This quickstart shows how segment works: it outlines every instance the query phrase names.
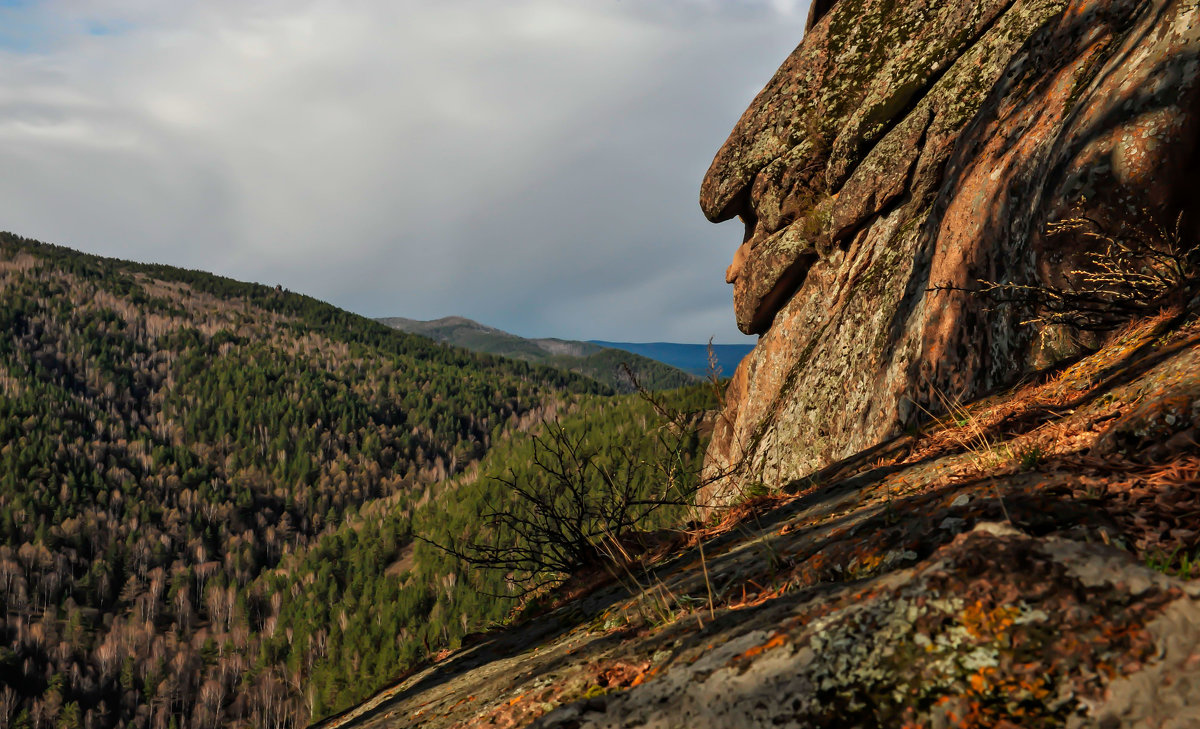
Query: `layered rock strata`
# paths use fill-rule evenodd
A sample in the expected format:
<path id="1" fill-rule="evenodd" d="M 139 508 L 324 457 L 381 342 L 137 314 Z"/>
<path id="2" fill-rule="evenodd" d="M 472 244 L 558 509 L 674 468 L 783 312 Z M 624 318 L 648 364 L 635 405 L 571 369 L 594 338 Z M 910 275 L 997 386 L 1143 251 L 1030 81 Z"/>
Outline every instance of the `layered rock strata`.
<path id="1" fill-rule="evenodd" d="M 1178 212 L 1200 208 L 1198 140 L 1200 136 L 1200 7 L 1192 0 L 842 0 L 815 3 L 805 38 L 748 108 L 713 162 L 702 184 L 701 207 L 713 222 L 740 217 L 746 235 L 728 271 L 739 328 L 761 339 L 736 372 L 708 456 L 710 475 L 741 465 L 710 494 L 718 500 L 749 484 L 781 485 L 878 442 L 944 406 L 1013 381 L 1023 373 L 1076 354 L 1086 338 L 1074 331 L 1022 323 L 1030 314 L 963 291 L 983 280 L 1015 284 L 1062 284 L 1077 270 L 1089 244 L 1085 237 L 1047 234 L 1047 224 L 1085 214 L 1114 227 L 1138 220 L 1169 224 Z M 1185 235 L 1197 235 L 1195 215 L 1185 221 Z"/>

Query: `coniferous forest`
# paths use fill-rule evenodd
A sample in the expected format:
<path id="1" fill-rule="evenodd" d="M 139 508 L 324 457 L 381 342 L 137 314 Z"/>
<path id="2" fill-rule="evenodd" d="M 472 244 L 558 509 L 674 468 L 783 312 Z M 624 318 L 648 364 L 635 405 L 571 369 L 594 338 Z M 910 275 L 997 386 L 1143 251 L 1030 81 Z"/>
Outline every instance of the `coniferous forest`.
<path id="1" fill-rule="evenodd" d="M 509 574 L 467 567 L 414 536 L 414 529 L 446 542 L 470 538 L 488 505 L 507 498 L 495 474 L 528 481 L 541 477 L 530 463 L 533 438 L 550 419 L 589 443 L 653 450 L 654 408 L 635 395 L 616 395 L 605 385 L 569 372 L 438 345 L 289 291 L 179 269 L 109 260 L 6 234 L 0 236 L 0 694 L 0 725 L 16 727 L 299 727 L 351 705 L 442 648 L 456 646 L 466 633 L 506 620 L 515 606 Z M 665 395 L 676 408 L 699 411 L 712 406 L 712 391 L 698 386 Z M 693 438 L 682 457 L 698 458 L 704 444 Z"/>

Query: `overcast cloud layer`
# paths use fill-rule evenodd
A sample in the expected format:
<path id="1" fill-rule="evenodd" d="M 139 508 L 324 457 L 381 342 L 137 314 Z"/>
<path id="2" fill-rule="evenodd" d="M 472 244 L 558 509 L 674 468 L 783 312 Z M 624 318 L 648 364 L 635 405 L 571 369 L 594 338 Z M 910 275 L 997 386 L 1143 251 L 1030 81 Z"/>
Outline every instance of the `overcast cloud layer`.
<path id="1" fill-rule="evenodd" d="M 249 2 L 245 0 L 115 0 L 109 3 L 0 1 L 0 228 L 94 253 L 201 269 L 298 290 L 366 315 L 428 319 L 458 313 L 523 335 L 634 341 L 751 341 L 737 333 L 723 271 L 742 236 L 737 224 L 706 223 L 696 203 L 701 176 L 744 108 L 800 39 L 808 0 L 588 0 L 368 0 Z"/>

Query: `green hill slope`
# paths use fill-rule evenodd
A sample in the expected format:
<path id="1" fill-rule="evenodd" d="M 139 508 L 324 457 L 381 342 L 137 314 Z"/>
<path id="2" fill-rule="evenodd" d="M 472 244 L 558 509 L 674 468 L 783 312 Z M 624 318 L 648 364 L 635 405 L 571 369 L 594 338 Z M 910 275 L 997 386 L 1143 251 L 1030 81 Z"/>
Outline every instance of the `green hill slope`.
<path id="1" fill-rule="evenodd" d="M 593 380 L 560 370 L 434 344 L 305 296 L 192 271 L 101 258 L 0 233 L 0 650 L 0 726 L 290 726 L 307 719 L 306 698 L 295 687 L 312 665 L 287 663 L 288 645 L 321 646 L 329 632 L 294 635 L 280 628 L 280 612 L 293 595 L 272 591 L 261 579 L 378 498 L 402 514 L 423 502 L 432 484 L 466 470 L 510 430 L 537 422 L 564 397 L 610 392 Z"/>
<path id="2" fill-rule="evenodd" d="M 449 317 L 428 321 L 391 317 L 378 320 L 393 328 L 427 337 L 436 341 L 477 351 L 565 369 L 593 378 L 620 392 L 632 392 L 633 388 L 620 366 L 623 362 L 631 367 L 644 387 L 653 390 L 671 389 L 694 383 L 699 377 L 669 364 L 632 352 L 588 342 L 550 338 L 528 339 L 461 317 Z"/>
<path id="3" fill-rule="evenodd" d="M 290 693 L 286 699 L 311 707 L 314 719 L 355 705 L 440 648 L 459 646 L 463 636 L 505 620 L 516 601 L 495 596 L 510 593 L 512 574 L 466 567 L 442 551 L 412 537 L 414 531 L 445 545 L 487 529 L 479 517 L 512 497 L 507 486 L 491 477 L 502 475 L 524 484 L 546 482 L 547 476 L 533 464 L 533 434 L 542 429 L 536 425 L 528 431 L 512 431 L 497 442 L 475 469 L 429 488 L 421 502 L 401 509 L 394 499 L 383 499 L 364 507 L 357 517 L 285 562 L 282 569 L 264 575 L 250 590 L 281 597 L 275 631 L 293 636 L 266 652 L 280 668 L 280 675 L 295 684 L 299 672 L 305 690 Z M 659 442 L 651 433 L 661 424 L 650 405 L 635 394 L 615 397 L 577 396 L 561 404 L 553 418 L 588 449 L 628 448 L 649 463 L 660 457 Z M 701 384 L 662 394 L 663 402 L 684 412 L 706 411 L 716 406 L 711 388 Z M 681 466 L 695 470 L 707 441 L 695 436 L 683 447 Z M 647 495 L 662 487 L 650 468 L 640 472 L 637 487 Z M 662 524 L 679 515 L 665 511 L 656 517 Z"/>

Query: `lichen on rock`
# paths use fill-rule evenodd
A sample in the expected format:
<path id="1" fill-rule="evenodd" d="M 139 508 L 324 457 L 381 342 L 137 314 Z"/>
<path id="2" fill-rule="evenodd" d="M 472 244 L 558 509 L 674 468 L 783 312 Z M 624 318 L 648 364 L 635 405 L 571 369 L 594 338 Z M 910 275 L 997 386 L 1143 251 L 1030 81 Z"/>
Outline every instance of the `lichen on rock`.
<path id="1" fill-rule="evenodd" d="M 1046 236 L 1047 225 L 1071 215 L 1088 215 L 1122 226 L 1132 209 L 1172 222 L 1179 210 L 1192 211 L 1185 224 L 1192 235 L 1200 231 L 1200 193 L 1189 177 L 1200 165 L 1200 9 L 1181 0 L 841 0 L 826 9 L 746 112 L 717 154 L 701 186 L 701 207 L 711 220 L 741 216 L 748 230 L 730 274 L 738 325 L 761 340 L 736 375 L 725 417 L 709 450 L 710 474 L 741 468 L 707 494 L 718 502 L 749 482 L 779 486 L 895 434 L 940 408 L 945 398 L 968 399 L 1078 353 L 1087 336 L 1027 324 L 1028 313 L 964 293 L 981 279 L 1024 285 L 1059 284 L 1077 270 L 1086 240 Z"/>

